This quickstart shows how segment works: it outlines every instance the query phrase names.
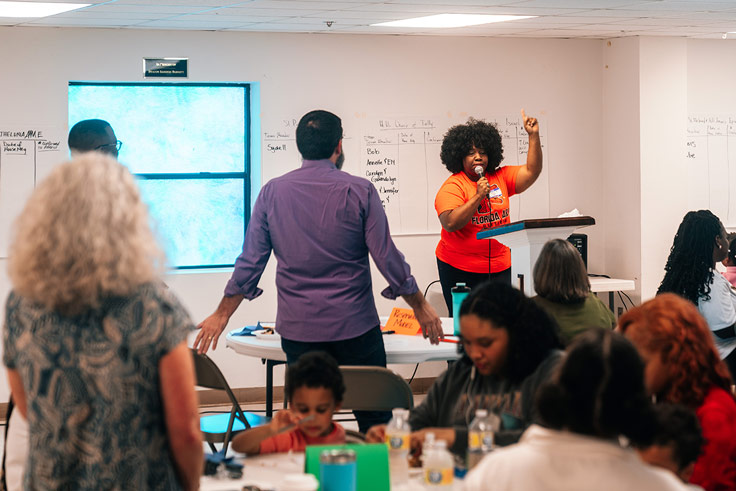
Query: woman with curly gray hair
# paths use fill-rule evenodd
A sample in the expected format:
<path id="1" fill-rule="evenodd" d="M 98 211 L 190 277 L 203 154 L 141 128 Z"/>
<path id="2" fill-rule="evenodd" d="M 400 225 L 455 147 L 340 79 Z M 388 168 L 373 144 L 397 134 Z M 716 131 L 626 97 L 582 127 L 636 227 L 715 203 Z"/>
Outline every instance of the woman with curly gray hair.
<path id="1" fill-rule="evenodd" d="M 15 236 L 10 249 L 9 274 L 13 288 L 8 298 L 3 332 L 4 360 L 17 409 L 27 418 L 30 427 L 29 452 L 24 479 L 25 489 L 198 489 L 202 463 L 202 448 L 192 359 L 185 340 L 193 325 L 184 309 L 157 277 L 164 260 L 150 231 L 148 214 L 132 175 L 114 159 L 93 151 L 55 168 L 33 193 L 16 222 Z"/>
<path id="2" fill-rule="evenodd" d="M 475 236 L 482 230 L 510 223 L 509 210 L 509 198 L 528 189 L 542 172 L 542 152 L 537 119 L 526 115 L 522 108 L 523 125 L 530 138 L 526 164 L 519 166 L 500 166 L 503 156 L 502 138 L 494 124 L 470 118 L 467 123 L 452 127 L 446 133 L 442 144 L 440 157 L 443 163 L 452 174 L 442 185 L 435 198 L 435 208 L 442 226 L 441 235 L 436 251 L 439 275 L 448 311 L 452 313 L 451 288 L 460 281 L 472 287 L 490 279 L 511 283 L 510 262 L 510 250 L 495 240 L 478 241 Z"/>

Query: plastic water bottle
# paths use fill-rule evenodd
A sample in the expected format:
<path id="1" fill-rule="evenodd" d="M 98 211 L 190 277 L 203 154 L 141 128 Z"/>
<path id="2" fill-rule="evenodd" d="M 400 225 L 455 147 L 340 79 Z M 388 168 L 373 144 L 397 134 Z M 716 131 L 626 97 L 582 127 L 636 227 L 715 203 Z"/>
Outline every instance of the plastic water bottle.
<path id="1" fill-rule="evenodd" d="M 475 413 L 475 417 L 469 426 L 468 433 L 467 468 L 469 472 L 484 456 L 492 451 L 494 447 L 494 432 L 499 428 L 500 424 L 499 418 L 493 414 L 489 414 L 487 410 L 483 409 L 478 409 Z"/>
<path id="2" fill-rule="evenodd" d="M 447 449 L 445 440 L 436 440 L 432 445 L 423 452 L 423 471 L 425 488 L 434 490 L 445 489 L 452 489 L 454 476 L 454 461 L 451 453 Z"/>
<path id="3" fill-rule="evenodd" d="M 389 468 L 391 485 L 392 489 L 404 485 L 408 482 L 409 474 L 408 456 L 410 444 L 409 436 L 411 431 L 408 420 L 409 411 L 405 409 L 397 409 L 392 410 L 393 416 L 386 428 L 386 441 L 389 451 Z"/>
<path id="4" fill-rule="evenodd" d="M 432 432 L 427 432 L 424 439 L 422 453 L 425 453 L 433 448 L 435 441 L 435 434 Z"/>

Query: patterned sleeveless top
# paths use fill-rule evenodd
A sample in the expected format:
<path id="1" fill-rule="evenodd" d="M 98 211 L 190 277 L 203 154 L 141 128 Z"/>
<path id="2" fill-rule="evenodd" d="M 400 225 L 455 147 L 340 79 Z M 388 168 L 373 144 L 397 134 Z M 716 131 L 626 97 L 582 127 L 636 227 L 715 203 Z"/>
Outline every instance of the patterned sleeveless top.
<path id="1" fill-rule="evenodd" d="M 26 394 L 30 434 L 29 453 L 24 480 L 24 489 L 78 489 L 82 490 L 127 489 L 135 490 L 152 489 L 168 490 L 180 489 L 168 446 L 158 370 L 160 359 L 184 340 L 193 325 L 185 309 L 163 285 L 144 284 L 127 298 L 114 297 L 106 299 L 101 307 L 73 317 L 65 317 L 31 302 L 11 291 L 7 301 L 3 337 L 5 365 L 19 373 Z"/>

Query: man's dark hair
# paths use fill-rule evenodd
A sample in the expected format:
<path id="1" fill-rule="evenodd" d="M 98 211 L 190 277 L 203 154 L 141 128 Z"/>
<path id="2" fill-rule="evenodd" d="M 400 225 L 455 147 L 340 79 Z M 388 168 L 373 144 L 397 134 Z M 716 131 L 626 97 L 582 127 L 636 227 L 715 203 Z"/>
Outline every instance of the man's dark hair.
<path id="1" fill-rule="evenodd" d="M 74 150 L 80 152 L 94 151 L 100 144 L 101 139 L 107 136 L 107 128 L 111 127 L 108 122 L 100 119 L 83 120 L 75 124 L 70 131 L 68 137 L 68 145 L 70 150 Z"/>
<path id="2" fill-rule="evenodd" d="M 499 167 L 503 157 L 503 148 L 501 136 L 494 124 L 472 118 L 469 119 L 466 124 L 462 124 L 451 127 L 446 133 L 443 139 L 440 156 L 442 162 L 451 173 L 455 174 L 463 170 L 463 161 L 473 146 L 484 151 L 488 159 L 487 172 L 492 173 Z"/>
<path id="3" fill-rule="evenodd" d="M 343 132 L 340 118 L 330 112 L 322 110 L 315 110 L 304 115 L 299 122 L 296 131 L 296 137 L 297 147 L 303 158 L 307 160 L 314 160 L 327 159 L 331 157 L 343 136 Z"/>
<path id="4" fill-rule="evenodd" d="M 460 316 L 473 314 L 480 318 L 491 322 L 494 328 L 507 330 L 509 339 L 504 376 L 514 383 L 520 382 L 535 371 L 540 364 L 556 349 L 563 349 L 559 336 L 559 329 L 554 319 L 532 300 L 516 288 L 501 282 L 486 282 L 473 289 L 461 304 Z"/>
<path id="5" fill-rule="evenodd" d="M 672 454 L 679 470 L 683 470 L 700 456 L 704 442 L 700 424 L 694 411 L 684 406 L 677 404 L 661 403 L 654 406 L 656 422 L 656 431 L 652 444 L 672 448 Z"/>
<path id="6" fill-rule="evenodd" d="M 301 387 L 318 388 L 325 388 L 331 390 L 336 404 L 342 402 L 345 387 L 340 369 L 334 358 L 325 352 L 317 351 L 302 354 L 295 363 L 289 365 L 286 372 L 285 395 L 287 400 L 291 401 L 295 390 Z"/>

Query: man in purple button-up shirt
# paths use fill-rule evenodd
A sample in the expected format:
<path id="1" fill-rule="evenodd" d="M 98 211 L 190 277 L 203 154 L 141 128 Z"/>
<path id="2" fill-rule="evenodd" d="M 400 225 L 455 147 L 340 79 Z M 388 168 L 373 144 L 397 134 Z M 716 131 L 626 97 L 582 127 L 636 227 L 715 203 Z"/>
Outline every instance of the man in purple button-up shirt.
<path id="1" fill-rule="evenodd" d="M 376 189 L 369 181 L 351 175 L 340 170 L 343 161 L 341 120 L 327 111 L 312 111 L 302 118 L 297 129 L 297 145 L 304 160 L 301 168 L 274 179 L 264 185 L 256 201 L 245 238 L 242 254 L 237 258 L 233 274 L 226 287 L 225 294 L 216 311 L 199 325 L 200 330 L 193 346 L 201 352 L 214 348 L 229 319 L 244 298 L 254 299 L 263 292 L 257 286 L 272 249 L 278 261 L 276 279 L 278 302 L 276 329 L 282 337 L 282 345 L 290 362 L 303 352 L 315 349 L 330 351 L 342 364 L 370 364 L 354 358 L 362 352 L 383 347 L 378 316 L 373 299 L 369 255 L 389 284 L 381 295 L 393 299 L 401 295 L 413 309 L 425 336 L 436 345 L 442 335 L 441 323 L 436 313 L 420 292 L 408 265 L 390 237 L 388 223 Z M 348 361 L 341 360 L 343 353 L 352 351 Z M 354 341 L 360 342 L 360 348 L 349 344 Z"/>

